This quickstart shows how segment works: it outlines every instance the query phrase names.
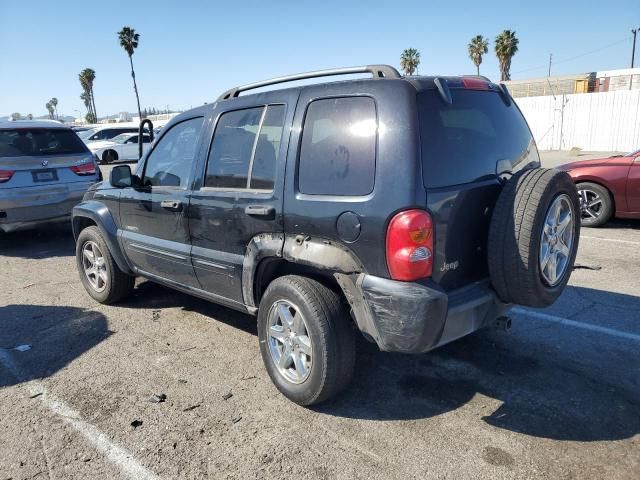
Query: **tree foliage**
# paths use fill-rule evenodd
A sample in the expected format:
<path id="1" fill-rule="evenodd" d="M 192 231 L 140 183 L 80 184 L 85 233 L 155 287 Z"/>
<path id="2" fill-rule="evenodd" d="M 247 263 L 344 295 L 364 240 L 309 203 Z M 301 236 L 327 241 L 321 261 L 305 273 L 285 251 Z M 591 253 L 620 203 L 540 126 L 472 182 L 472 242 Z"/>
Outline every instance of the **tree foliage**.
<path id="1" fill-rule="evenodd" d="M 412 75 L 417 72 L 417 69 L 420 63 L 420 54 L 418 50 L 413 48 L 408 48 L 403 51 L 400 58 L 400 65 L 402 70 L 404 71 L 405 75 Z"/>
<path id="2" fill-rule="evenodd" d="M 501 81 L 505 81 L 510 80 L 510 70 L 512 58 L 518 50 L 519 41 L 516 36 L 515 31 L 505 30 L 496 37 L 494 44 L 494 49 L 500 65 Z"/>
<path id="3" fill-rule="evenodd" d="M 468 53 L 469 57 L 477 68 L 477 74 L 480 75 L 480 71 L 479 68 L 482 62 L 482 58 L 484 54 L 488 53 L 488 40 L 481 35 L 475 35 L 471 40 L 468 46 Z"/>

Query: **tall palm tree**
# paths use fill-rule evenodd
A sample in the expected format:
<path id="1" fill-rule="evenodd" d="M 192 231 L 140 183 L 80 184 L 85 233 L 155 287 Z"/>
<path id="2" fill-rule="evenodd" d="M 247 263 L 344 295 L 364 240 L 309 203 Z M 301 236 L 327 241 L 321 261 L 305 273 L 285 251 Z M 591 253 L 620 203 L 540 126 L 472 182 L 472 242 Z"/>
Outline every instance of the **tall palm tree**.
<path id="1" fill-rule="evenodd" d="M 510 74 L 511 60 L 512 58 L 518 50 L 518 45 L 519 41 L 515 35 L 515 31 L 505 30 L 495 38 L 494 46 L 496 55 L 500 64 L 501 77 L 501 81 L 505 81 L 510 80 Z"/>
<path id="2" fill-rule="evenodd" d="M 401 68 L 405 73 L 405 75 L 413 75 L 417 70 L 418 66 L 420 63 L 420 54 L 418 50 L 413 48 L 408 48 L 403 51 L 400 58 L 400 64 Z"/>
<path id="3" fill-rule="evenodd" d="M 129 57 L 131 69 L 131 74 L 133 79 L 134 89 L 136 96 L 138 113 L 139 118 L 142 119 L 141 113 L 140 102 L 132 60 L 132 56 L 135 50 L 138 46 L 140 36 L 134 29 L 127 26 L 124 26 L 120 32 L 117 32 L 121 47 L 125 50 Z"/>
<path id="4" fill-rule="evenodd" d="M 471 40 L 468 46 L 468 53 L 470 58 L 476 67 L 477 69 L 477 75 L 480 75 L 479 67 L 482 62 L 482 56 L 488 52 L 488 40 L 481 35 L 475 35 Z"/>
<path id="5" fill-rule="evenodd" d="M 81 79 L 80 80 L 83 85 L 83 89 L 86 85 L 86 90 L 89 95 L 89 98 L 91 102 L 93 114 L 97 119 L 97 112 L 95 104 L 95 98 L 93 88 L 96 75 L 94 70 L 90 68 L 85 68 L 80 75 Z"/>
<path id="6" fill-rule="evenodd" d="M 81 71 L 78 77 L 89 105 L 84 104 L 87 106 L 88 114 L 96 118 L 97 120 L 97 115 L 95 105 L 95 100 L 93 90 L 93 83 L 95 79 L 95 71 L 90 68 L 86 68 Z M 81 94 L 81 99 L 85 100 Z"/>
<path id="7" fill-rule="evenodd" d="M 52 119 L 54 118 L 53 111 L 54 113 L 54 109 L 51 103 L 52 102 L 47 102 L 46 105 L 45 104 L 47 111 L 48 109 L 49 118 Z"/>
<path id="8" fill-rule="evenodd" d="M 51 104 L 55 111 L 55 118 L 57 119 L 59 118 L 57 110 L 58 99 L 55 97 L 53 97 L 50 101 Z"/>

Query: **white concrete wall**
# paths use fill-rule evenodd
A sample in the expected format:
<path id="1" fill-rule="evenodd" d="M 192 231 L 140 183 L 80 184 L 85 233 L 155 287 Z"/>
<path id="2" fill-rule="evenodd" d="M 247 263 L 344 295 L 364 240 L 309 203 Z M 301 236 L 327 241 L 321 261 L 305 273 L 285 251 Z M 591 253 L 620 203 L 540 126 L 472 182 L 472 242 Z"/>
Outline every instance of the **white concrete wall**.
<path id="1" fill-rule="evenodd" d="M 539 149 L 544 150 L 568 150 L 575 147 L 585 150 L 604 151 L 630 151 L 640 148 L 640 90 L 597 93 L 534 97 L 524 97 L 515 99 L 530 126 Z"/>

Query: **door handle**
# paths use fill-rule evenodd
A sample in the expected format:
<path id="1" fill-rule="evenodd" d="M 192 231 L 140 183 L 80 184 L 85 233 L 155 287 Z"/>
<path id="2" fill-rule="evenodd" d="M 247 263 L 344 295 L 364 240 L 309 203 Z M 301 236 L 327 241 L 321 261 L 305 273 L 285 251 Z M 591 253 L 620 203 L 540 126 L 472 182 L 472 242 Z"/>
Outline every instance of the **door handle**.
<path id="1" fill-rule="evenodd" d="M 169 210 L 176 211 L 180 211 L 182 208 L 182 204 L 180 201 L 174 200 L 162 200 L 160 204 L 162 208 Z"/>
<path id="2" fill-rule="evenodd" d="M 245 208 L 245 214 L 252 216 L 270 217 L 274 216 L 275 212 L 275 208 L 271 206 L 264 206 L 250 205 Z"/>

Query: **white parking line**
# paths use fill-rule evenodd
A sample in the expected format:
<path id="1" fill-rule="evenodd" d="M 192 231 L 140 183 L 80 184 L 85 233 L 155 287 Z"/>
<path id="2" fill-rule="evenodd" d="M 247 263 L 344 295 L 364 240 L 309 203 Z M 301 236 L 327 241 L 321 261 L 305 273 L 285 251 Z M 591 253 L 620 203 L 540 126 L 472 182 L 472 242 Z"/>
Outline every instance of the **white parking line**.
<path id="1" fill-rule="evenodd" d="M 536 319 L 543 320 L 573 327 L 597 332 L 616 337 L 640 342 L 640 335 L 621 331 L 609 328 L 582 322 L 572 320 L 562 317 L 547 314 L 518 307 L 516 307 L 511 310 L 517 314 L 521 314 Z"/>
<path id="2" fill-rule="evenodd" d="M 151 480 L 159 480 L 159 477 L 141 464 L 125 449 L 115 444 L 102 432 L 98 428 L 81 418 L 80 414 L 61 401 L 48 394 L 46 389 L 42 383 L 37 381 L 32 381 L 29 389 L 30 395 L 36 395 L 49 410 L 71 426 L 94 446 L 97 450 L 105 455 L 107 459 L 117 466 L 124 475 L 132 479 Z M 29 378 L 15 361 L 9 351 L 0 348 L 0 362 L 20 383 Z"/>
<path id="3" fill-rule="evenodd" d="M 590 239 L 606 241 L 619 243 L 635 245 L 640 245 L 640 241 L 636 241 L 617 239 L 599 237 L 586 235 L 580 235 L 580 239 Z"/>

